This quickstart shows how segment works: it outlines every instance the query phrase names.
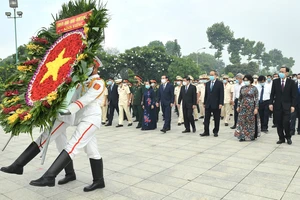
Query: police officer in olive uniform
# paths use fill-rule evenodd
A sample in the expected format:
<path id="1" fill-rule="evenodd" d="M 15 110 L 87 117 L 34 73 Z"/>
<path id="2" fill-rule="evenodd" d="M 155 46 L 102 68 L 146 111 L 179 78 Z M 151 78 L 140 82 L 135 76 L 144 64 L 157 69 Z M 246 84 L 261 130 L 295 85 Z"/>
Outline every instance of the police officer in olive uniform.
<path id="1" fill-rule="evenodd" d="M 137 75 L 134 77 L 137 82 L 135 88 L 134 87 L 133 102 L 133 109 L 135 113 L 136 119 L 138 122 L 137 129 L 142 128 L 143 116 L 142 101 L 143 94 L 144 90 L 144 88 L 142 84 L 142 78 L 139 76 Z"/>

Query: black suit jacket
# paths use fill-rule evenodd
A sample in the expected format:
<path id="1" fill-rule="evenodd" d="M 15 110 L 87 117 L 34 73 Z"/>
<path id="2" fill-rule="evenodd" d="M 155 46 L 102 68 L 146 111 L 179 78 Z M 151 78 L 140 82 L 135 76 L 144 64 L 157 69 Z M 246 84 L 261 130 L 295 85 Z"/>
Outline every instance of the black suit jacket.
<path id="1" fill-rule="evenodd" d="M 290 110 L 291 107 L 295 107 L 296 105 L 297 91 L 297 87 L 294 81 L 290 79 L 286 79 L 286 80 L 283 92 L 281 86 L 281 79 L 278 78 L 273 81 L 270 99 L 271 103 L 273 103 L 274 110 L 282 110 L 280 109 L 286 110 Z"/>
<path id="2" fill-rule="evenodd" d="M 178 100 L 178 102 L 180 105 L 182 101 L 182 104 L 183 108 L 192 108 L 192 106 L 197 104 L 197 99 L 196 86 L 190 84 L 186 93 L 185 88 L 185 86 L 182 86 L 180 92 Z"/>
<path id="3" fill-rule="evenodd" d="M 215 80 L 214 83 L 212 91 L 210 90 L 211 82 L 210 80 L 207 84 L 206 82 L 205 95 L 204 102 L 205 108 L 219 109 L 219 105 L 224 105 L 224 87 L 223 82 L 219 81 L 220 80 Z"/>
<path id="4" fill-rule="evenodd" d="M 296 95 L 296 106 L 299 110 L 300 108 L 300 93 L 298 87 L 299 83 L 297 80 L 296 85 L 297 90 Z"/>
<path id="5" fill-rule="evenodd" d="M 165 105 L 166 106 L 174 103 L 174 86 L 172 84 L 168 83 L 167 83 L 165 89 L 164 89 L 162 84 L 159 88 L 158 95 L 158 103 L 161 103 L 161 105 Z"/>
<path id="6" fill-rule="evenodd" d="M 108 86 L 108 100 L 110 104 L 118 104 L 119 98 L 118 89 L 118 85 L 117 85 L 114 83 L 111 90 L 111 86 Z"/>

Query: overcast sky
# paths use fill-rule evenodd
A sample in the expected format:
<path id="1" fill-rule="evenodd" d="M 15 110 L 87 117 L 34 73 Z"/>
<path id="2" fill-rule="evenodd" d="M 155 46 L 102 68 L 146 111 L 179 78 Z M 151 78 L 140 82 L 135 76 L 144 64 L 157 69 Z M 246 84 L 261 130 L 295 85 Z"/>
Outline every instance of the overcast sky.
<path id="1" fill-rule="evenodd" d="M 137 46 L 147 45 L 150 41 L 157 40 L 165 41 L 177 39 L 182 49 L 182 53 L 186 55 L 199 49 L 210 45 L 207 40 L 206 29 L 213 24 L 222 21 L 232 29 L 235 37 L 244 37 L 252 40 L 264 42 L 267 50 L 276 48 L 282 51 L 284 56 L 288 57 L 292 57 L 297 61 L 292 71 L 300 73 L 300 56 L 299 52 L 300 42 L 299 38 L 300 34 L 300 0 L 107 0 L 107 6 L 110 14 L 111 20 L 106 31 L 105 47 L 113 47 L 118 49 L 122 52 L 127 49 Z M 67 2 L 67 0 L 19 0 L 19 6 L 18 10 L 22 10 L 24 14 L 22 19 L 17 19 L 18 39 L 18 45 L 27 43 L 32 36 L 42 27 L 47 27 L 52 21 L 51 14 L 55 14 L 59 10 L 62 3 Z M 7 11 L 13 11 L 9 7 L 8 0 L 1 0 L 0 7 L 0 22 L 1 26 L 0 37 L 0 58 L 4 58 L 15 52 L 14 33 L 13 19 L 8 20 L 4 14 Z M 224 54 L 223 60 L 228 64 L 228 55 Z M 205 50 L 205 52 L 213 54 L 214 50 Z"/>

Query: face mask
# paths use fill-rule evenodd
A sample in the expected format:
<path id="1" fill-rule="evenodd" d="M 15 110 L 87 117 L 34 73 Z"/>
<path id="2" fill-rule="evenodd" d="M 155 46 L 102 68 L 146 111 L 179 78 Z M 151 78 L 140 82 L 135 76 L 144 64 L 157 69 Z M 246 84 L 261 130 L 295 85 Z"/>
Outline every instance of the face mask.
<path id="1" fill-rule="evenodd" d="M 166 83 L 166 79 L 161 79 L 161 83 L 164 83 L 162 84 Z"/>
<path id="2" fill-rule="evenodd" d="M 150 85 L 145 85 L 145 88 L 148 89 L 150 88 Z"/>
<path id="3" fill-rule="evenodd" d="M 153 83 L 150 85 L 153 87 L 156 85 Z"/>
<path id="4" fill-rule="evenodd" d="M 240 82 L 238 80 L 234 80 L 236 81 L 234 82 L 238 84 Z"/>
<path id="5" fill-rule="evenodd" d="M 285 74 L 283 73 L 279 73 L 279 77 L 282 79 L 286 78 L 285 77 Z"/>
<path id="6" fill-rule="evenodd" d="M 183 82 L 183 85 L 186 86 L 187 84 L 187 82 Z"/>
<path id="7" fill-rule="evenodd" d="M 271 78 L 268 78 L 267 81 L 270 82 L 271 82 Z"/>
<path id="8" fill-rule="evenodd" d="M 244 81 L 244 83 L 247 87 L 248 86 L 250 85 L 250 81 Z"/>
<path id="9" fill-rule="evenodd" d="M 264 83 L 260 83 L 261 86 L 264 86 L 266 84 Z"/>
<path id="10" fill-rule="evenodd" d="M 112 85 L 112 81 L 108 81 L 107 84 L 108 85 Z"/>
<path id="11" fill-rule="evenodd" d="M 123 83 L 124 86 L 128 85 L 126 84 L 128 83 Z"/>
<path id="12" fill-rule="evenodd" d="M 254 79 L 255 83 L 257 80 L 258 79 Z"/>
<path id="13" fill-rule="evenodd" d="M 278 77 L 274 77 L 273 80 L 278 79 Z"/>
<path id="14" fill-rule="evenodd" d="M 177 81 L 177 85 L 180 85 L 182 83 L 179 81 Z"/>
<path id="15" fill-rule="evenodd" d="M 223 83 L 226 84 L 227 82 L 227 80 L 223 80 Z"/>
<path id="16" fill-rule="evenodd" d="M 93 68 L 91 67 L 89 67 L 85 75 L 88 76 L 90 76 L 92 74 L 93 70 Z"/>
<path id="17" fill-rule="evenodd" d="M 207 80 L 203 80 L 203 83 L 207 83 L 208 81 Z"/>
<path id="18" fill-rule="evenodd" d="M 297 78 L 295 77 L 292 79 L 295 81 L 297 81 Z"/>
<path id="19" fill-rule="evenodd" d="M 214 76 L 210 76 L 210 80 L 212 81 L 216 78 Z"/>

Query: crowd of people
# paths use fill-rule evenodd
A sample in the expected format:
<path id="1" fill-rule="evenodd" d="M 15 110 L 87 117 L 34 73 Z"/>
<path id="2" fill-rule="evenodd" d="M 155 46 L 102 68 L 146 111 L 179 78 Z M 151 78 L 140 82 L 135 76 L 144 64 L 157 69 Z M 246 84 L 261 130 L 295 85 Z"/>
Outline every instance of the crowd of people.
<path id="1" fill-rule="evenodd" d="M 105 89 L 104 100 L 101 106 L 102 110 L 102 124 L 106 126 L 112 126 L 115 110 L 119 115 L 117 128 L 123 127 L 124 120 L 128 120 L 128 126 L 132 126 L 133 122 L 137 122 L 136 129 L 147 130 L 153 130 L 157 128 L 157 123 L 161 112 L 162 114 L 163 126 L 160 131 L 165 133 L 171 130 L 171 114 L 173 110 L 176 112 L 178 126 L 184 125 L 184 129 L 181 133 L 196 132 L 196 125 L 198 120 L 202 121 L 204 125 L 204 132 L 199 134 L 201 137 L 210 136 L 210 126 L 211 116 L 213 116 L 214 126 L 212 132 L 214 137 L 218 137 L 219 133 L 220 121 L 223 120 L 225 126 L 229 126 L 229 122 L 232 117 L 232 125 L 230 128 L 234 130 L 234 135 L 242 142 L 248 140 L 254 140 L 259 137 L 261 132 L 268 133 L 269 129 L 269 119 L 273 118 L 273 124 L 272 128 L 277 128 L 279 139 L 278 144 L 285 143 L 292 144 L 291 136 L 295 134 L 296 119 L 300 117 L 300 74 L 289 75 L 289 68 L 283 66 L 280 70 L 280 72 L 265 76 L 236 74 L 232 79 L 227 75 L 218 75 L 217 71 L 212 70 L 209 75 L 204 74 L 195 79 L 190 75 L 185 77 L 177 76 L 173 83 L 166 75 L 162 76 L 160 82 L 157 80 L 143 80 L 141 76 L 135 75 L 133 84 L 127 80 L 109 78 Z M 300 126 L 298 122 L 297 134 L 300 134 Z"/>

